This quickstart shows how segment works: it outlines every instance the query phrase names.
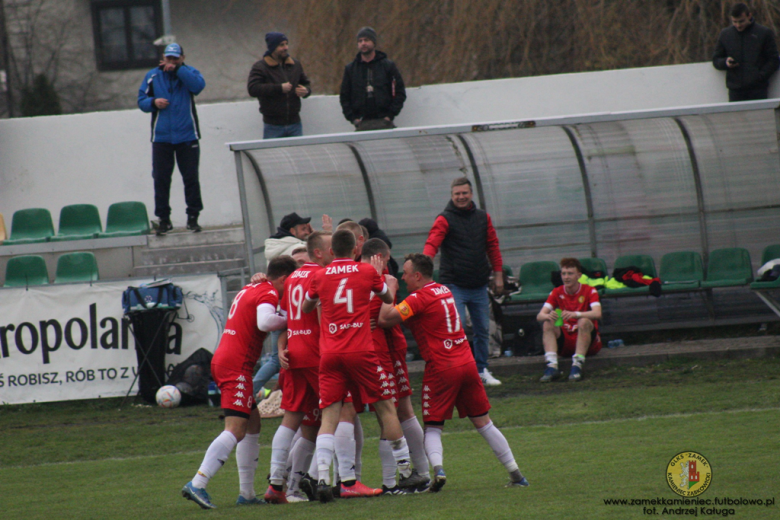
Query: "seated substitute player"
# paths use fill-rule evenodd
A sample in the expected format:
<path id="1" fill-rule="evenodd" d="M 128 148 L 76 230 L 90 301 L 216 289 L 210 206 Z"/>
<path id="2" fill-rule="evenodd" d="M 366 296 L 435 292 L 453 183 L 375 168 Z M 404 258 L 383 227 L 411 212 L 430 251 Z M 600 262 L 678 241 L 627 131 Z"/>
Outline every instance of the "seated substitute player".
<path id="1" fill-rule="evenodd" d="M 221 392 L 221 403 L 225 417 L 225 430 L 211 442 L 196 476 L 181 489 L 182 496 L 195 502 L 204 509 L 215 508 L 206 489 L 208 482 L 222 466 L 235 448 L 240 482 L 240 493 L 236 505 L 258 504 L 263 502 L 255 496 L 254 478 L 259 452 L 260 417 L 252 392 L 252 371 L 260 355 L 263 343 L 269 331 L 284 329 L 287 319 L 276 314 L 279 297 L 283 292 L 285 279 L 297 269 L 296 261 L 288 256 L 280 256 L 269 262 L 266 282 L 246 285 L 234 298 L 220 343 L 212 359 L 211 373 Z"/>
<path id="2" fill-rule="evenodd" d="M 510 475 L 510 486 L 529 486 L 528 481 L 521 473 L 506 439 L 489 417 L 490 405 L 473 356 L 459 317 L 453 295 L 448 288 L 433 281 L 433 263 L 430 257 L 420 253 L 407 255 L 403 268 L 403 278 L 411 294 L 402 302 L 394 307 L 384 305 L 380 312 L 380 326 L 387 326 L 403 322 L 410 327 L 425 362 L 423 381 L 423 418 L 425 426 L 425 448 L 430 462 L 434 467 L 433 481 L 429 490 L 436 493 L 446 484 L 446 475 L 443 468 L 443 450 L 441 437 L 445 421 L 452 418 L 453 407 L 457 406 L 460 418 L 468 416 Z"/>
<path id="3" fill-rule="evenodd" d="M 320 328 L 317 313 L 301 313 L 304 298 L 314 274 L 331 263 L 333 258 L 330 252 L 331 238 L 329 233 L 315 232 L 307 237 L 308 258 L 314 260 L 306 263 L 286 279 L 281 304 L 282 312 L 287 318 L 287 338 L 281 337 L 281 346 L 286 338 L 286 348 L 281 351 L 286 366 L 282 379 L 282 397 L 281 408 L 285 411 L 283 419 L 273 439 L 272 446 L 269 486 L 264 497 L 268 503 L 288 503 L 283 487 L 285 483 L 288 457 L 296 431 L 300 427 L 307 446 L 313 451 L 319 424 L 304 421 L 304 417 L 314 410 L 319 418 L 319 350 Z M 293 489 L 288 501 L 303 501 L 305 497 Z"/>
<path id="4" fill-rule="evenodd" d="M 596 355 L 602 348 L 601 338 L 598 332 L 598 320 L 603 316 L 597 290 L 586 284 L 582 284 L 578 281 L 582 274 L 582 266 L 576 258 L 563 258 L 560 263 L 563 285 L 556 288 L 551 292 L 537 317 L 538 321 L 543 323 L 543 341 L 547 366 L 540 381 L 549 382 L 562 377 L 558 365 L 558 354 L 572 357 L 572 366 L 568 381 L 580 381 L 582 377 L 582 369 L 586 356 Z M 558 315 L 556 309 L 561 309 L 562 326 L 555 326 Z"/>
<path id="5" fill-rule="evenodd" d="M 353 261 L 358 253 L 354 233 L 343 228 L 333 234 L 331 248 L 335 259 L 328 267 L 315 273 L 305 298 L 302 312 L 312 312 L 321 301 L 320 370 L 319 374 L 321 418 L 322 424 L 316 441 L 316 456 L 318 467 L 317 497 L 323 502 L 333 501 L 329 472 L 335 450 L 334 437 L 338 424 L 343 401 L 350 392 L 364 404 L 373 404 L 382 430 L 382 437 L 389 440 L 400 475 L 399 487 L 407 487 L 420 484 L 412 475 L 409 450 L 389 394 L 383 395 L 382 382 L 388 379 L 375 353 L 370 331 L 369 306 L 370 293 L 374 292 L 385 304 L 393 301 L 394 293 L 380 277 L 381 264 L 377 257 L 370 265 Z M 342 485 L 347 487 L 355 482 L 342 481 Z"/>

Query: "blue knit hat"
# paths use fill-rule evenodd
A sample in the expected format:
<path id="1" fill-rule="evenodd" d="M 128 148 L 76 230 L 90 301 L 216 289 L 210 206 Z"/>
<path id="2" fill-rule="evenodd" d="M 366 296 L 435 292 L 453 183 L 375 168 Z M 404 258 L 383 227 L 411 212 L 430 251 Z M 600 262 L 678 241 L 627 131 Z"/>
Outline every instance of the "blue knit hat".
<path id="1" fill-rule="evenodd" d="M 284 41 L 289 41 L 287 37 L 283 33 L 275 32 L 271 32 L 266 34 L 265 39 L 268 49 L 264 55 L 269 55 L 274 52 L 277 47 Z"/>

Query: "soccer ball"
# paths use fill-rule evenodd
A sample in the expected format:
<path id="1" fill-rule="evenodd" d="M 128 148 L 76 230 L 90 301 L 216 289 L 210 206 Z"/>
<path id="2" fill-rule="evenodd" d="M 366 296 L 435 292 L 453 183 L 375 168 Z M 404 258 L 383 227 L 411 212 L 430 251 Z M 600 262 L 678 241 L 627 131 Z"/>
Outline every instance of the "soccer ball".
<path id="1" fill-rule="evenodd" d="M 181 399 L 181 392 L 177 387 L 170 385 L 166 385 L 159 389 L 156 394 L 156 401 L 159 406 L 165 408 L 173 408 L 179 406 Z"/>

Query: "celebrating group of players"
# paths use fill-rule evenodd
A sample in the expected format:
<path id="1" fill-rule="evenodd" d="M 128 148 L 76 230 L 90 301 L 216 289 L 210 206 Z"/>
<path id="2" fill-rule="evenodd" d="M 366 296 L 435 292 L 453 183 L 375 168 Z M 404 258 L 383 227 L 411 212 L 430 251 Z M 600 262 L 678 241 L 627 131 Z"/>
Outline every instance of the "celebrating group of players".
<path id="1" fill-rule="evenodd" d="M 460 418 L 468 416 L 510 475 L 510 485 L 527 486 L 505 437 L 492 423 L 488 414 L 490 406 L 449 288 L 433 281 L 433 259 L 422 254 L 407 255 L 402 274 L 410 295 L 397 304 L 398 280 L 387 272 L 390 250 L 383 240 L 366 238 L 359 224 L 344 221 L 333 234 L 316 232 L 307 237 L 308 261 L 301 266 L 290 256 L 281 256 L 269 261 L 265 282 L 248 284 L 237 294 L 231 306 L 222 339 L 212 361 L 212 375 L 220 389 L 226 429 L 213 440 L 195 477 L 182 488 L 182 495 L 205 509 L 215 507 L 205 488 L 235 447 L 240 487 L 237 505 L 264 503 L 254 492 L 254 478 L 259 452 L 260 417 L 254 399 L 251 375 L 268 331 L 287 329 L 279 341 L 283 419 L 272 441 L 270 482 L 264 502 L 281 503 L 315 500 L 330 502 L 336 495 L 344 498 L 441 490 L 447 478 L 443 468 L 442 429 L 457 405 Z M 362 426 L 358 415 L 367 405 L 375 413 L 381 430 L 379 452 L 382 463 L 382 489 L 374 489 L 361 483 Z M 422 387 L 423 431 L 413 410 L 406 361 L 406 344 L 400 323 L 409 326 L 426 363 Z M 333 464 L 336 486 L 330 485 Z"/>

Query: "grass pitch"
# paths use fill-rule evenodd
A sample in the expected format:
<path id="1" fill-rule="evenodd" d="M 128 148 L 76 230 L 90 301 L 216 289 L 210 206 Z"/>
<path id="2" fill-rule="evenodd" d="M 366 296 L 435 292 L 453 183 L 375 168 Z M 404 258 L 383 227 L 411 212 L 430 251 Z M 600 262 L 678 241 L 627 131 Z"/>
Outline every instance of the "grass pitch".
<path id="1" fill-rule="evenodd" d="M 700 498 L 774 499 L 780 492 L 780 358 L 756 360 L 680 361 L 645 368 L 623 367 L 586 371 L 587 379 L 578 384 L 562 383 L 537 384 L 538 375 L 503 378 L 504 385 L 488 390 L 493 406 L 491 416 L 507 437 L 522 470 L 532 484 L 528 489 L 504 488 L 508 476 L 468 420 L 448 421 L 443 439 L 448 483 L 439 494 L 345 500 L 326 505 L 320 503 L 235 508 L 238 484 L 233 457 L 208 486 L 218 510 L 204 511 L 178 493 L 198 468 L 206 447 L 222 428 L 216 411 L 205 406 L 165 410 L 154 407 L 127 406 L 119 410 L 120 399 L 0 407 L 0 510 L 4 519 L 71 518 L 255 518 L 259 517 L 323 519 L 366 518 L 613 518 L 617 519 L 646 517 L 654 506 L 657 519 L 681 517 L 647 501 L 678 498 L 665 483 L 667 462 L 680 451 L 695 450 L 708 458 L 713 468 L 713 484 Z M 780 517 L 780 505 L 710 505 L 708 514 L 695 505 L 698 516 L 732 516 L 747 519 Z M 367 438 L 364 454 L 364 483 L 381 486 L 374 419 L 362 416 Z M 264 421 L 256 491 L 263 493 L 270 459 L 270 440 L 280 420 Z M 637 505 L 606 505 L 609 499 L 634 500 Z"/>

